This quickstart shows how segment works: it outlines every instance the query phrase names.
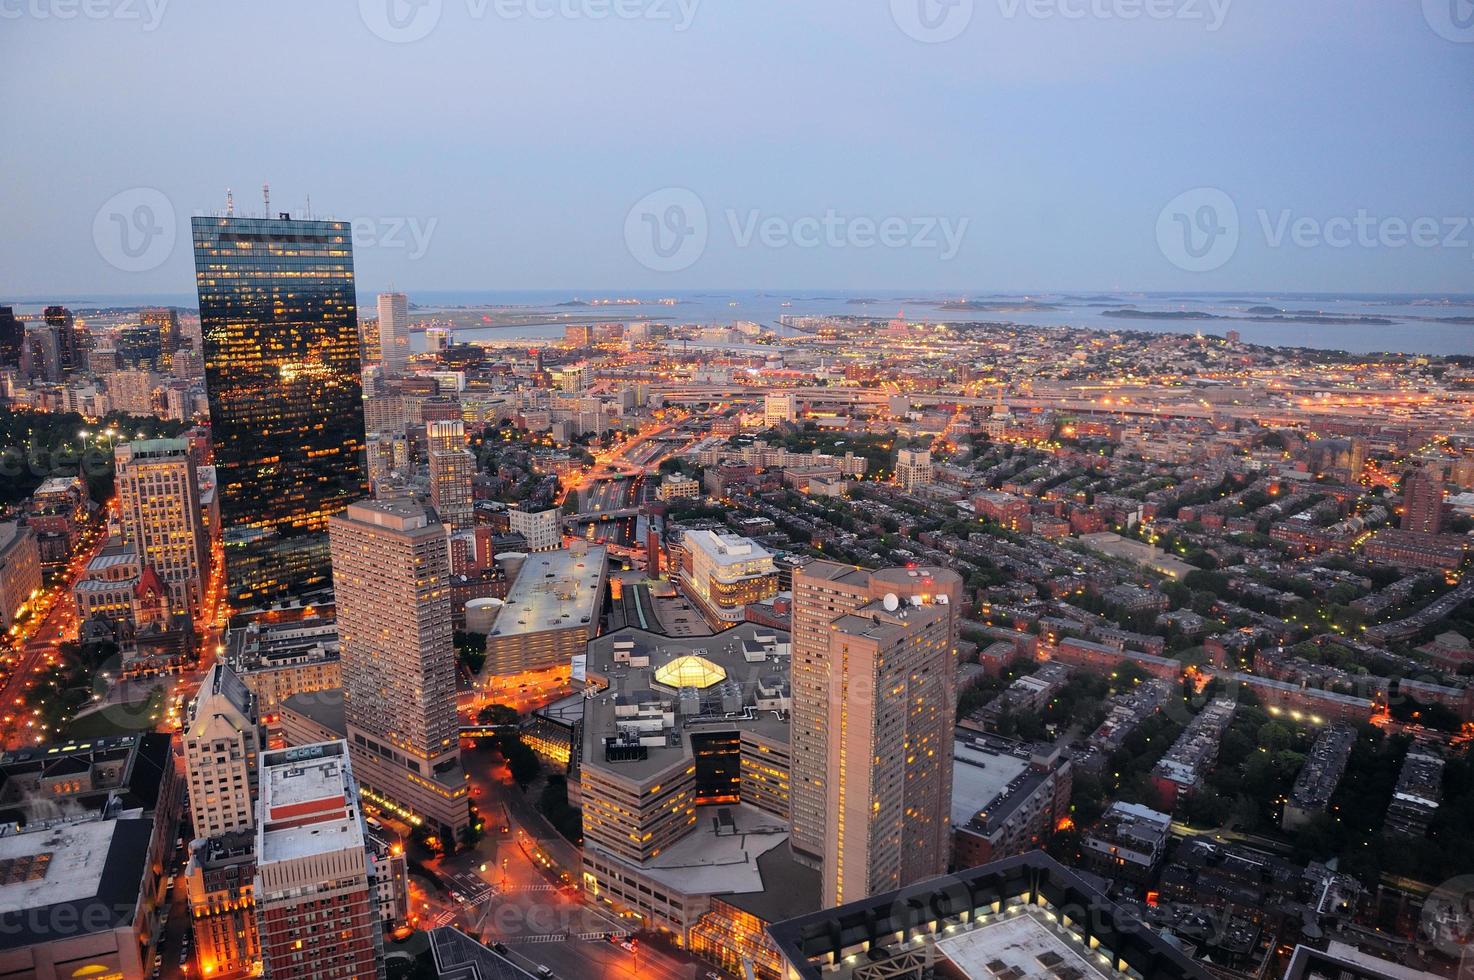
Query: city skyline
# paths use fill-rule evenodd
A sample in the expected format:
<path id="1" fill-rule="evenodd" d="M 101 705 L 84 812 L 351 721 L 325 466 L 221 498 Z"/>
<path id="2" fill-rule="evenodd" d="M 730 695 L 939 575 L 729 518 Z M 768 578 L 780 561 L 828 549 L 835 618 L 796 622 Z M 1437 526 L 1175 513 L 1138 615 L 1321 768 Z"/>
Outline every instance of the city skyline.
<path id="1" fill-rule="evenodd" d="M 375 289 L 426 290 L 586 284 L 585 288 L 756 285 L 772 288 L 1353 290 L 1444 292 L 1465 288 L 1469 246 L 1442 247 L 1451 222 L 1474 216 L 1466 180 L 1474 146 L 1458 119 L 1469 44 L 1430 4 L 1230 3 L 1170 3 L 1167 17 L 1123 15 L 1124 3 L 1098 3 L 1076 16 L 1071 3 L 958 4 L 972 14 L 956 38 L 919 40 L 904 3 L 854 7 L 832 0 L 799 14 L 774 3 L 735 11 L 705 2 L 681 23 L 682 4 L 660 3 L 671 19 L 651 17 L 504 16 L 492 5 L 424 5 L 439 16 L 423 39 L 382 38 L 375 3 L 358 10 L 200 13 L 172 4 L 157 19 L 15 17 L 6 76 L 46 87 L 49 100 L 15 106 L 6 213 L 42 237 L 25 248 L 0 242 L 0 265 L 15 271 L 5 289 L 21 297 L 176 292 L 187 279 L 186 217 L 223 210 L 229 187 L 242 214 L 260 210 L 262 181 L 273 184 L 275 209 L 361 219 L 360 274 Z M 296 68 L 232 97 L 225 115 L 170 79 L 208 72 L 206 34 L 219 31 L 279 53 L 287 66 L 327 62 L 350 73 L 363 94 L 328 123 L 341 151 L 333 161 L 305 161 L 300 139 L 264 128 L 243 147 L 223 135 L 226 116 L 265 121 L 308 79 Z M 1199 188 L 1223 193 L 1238 210 L 1238 253 L 1212 272 L 1188 272 L 1159 248 L 1158 220 L 1179 195 Z M 660 254 L 632 255 L 627 232 L 686 196 L 638 213 L 640 201 L 666 190 L 692 194 L 706 212 L 707 245 L 697 262 L 669 273 Z M 936 222 L 926 245 L 855 248 L 854 228 L 807 248 L 808 222 L 833 212 L 849 219 Z M 138 204 L 176 217 L 168 255 L 99 253 L 94 231 L 117 243 L 116 212 L 130 228 Z M 44 165 L 32 150 L 56 111 L 85 120 L 95 135 L 87 164 Z M 134 87 L 168 92 L 155 106 L 161 129 L 140 151 L 119 155 L 120 94 Z M 708 77 L 700 104 L 671 80 L 772 53 L 770 71 Z M 1437 221 L 1437 246 L 1398 245 L 1384 221 Z M 522 93 L 447 113 L 444 85 Z M 1370 246 L 1333 244 L 1362 211 L 1377 223 Z M 571 54 L 585 66 L 556 85 L 531 82 Z M 45 214 L 15 188 L 40 180 L 50 187 Z M 206 128 L 205 138 L 176 141 L 171 123 Z M 835 72 L 831 63 L 847 55 L 872 69 Z M 600 158 L 600 181 L 584 180 L 592 147 Z M 964 221 L 968 226 L 951 258 L 941 259 Z M 88 59 L 64 57 L 74 44 L 88 45 Z M 1309 239 L 1292 231 L 1301 218 L 1313 223 Z M 1417 173 L 1415 183 L 1383 179 L 1393 173 Z M 382 132 L 406 134 L 386 150 Z M 121 74 L 127 86 L 95 84 Z"/>
<path id="2" fill-rule="evenodd" d="M 187 5 L 164 0 L 0 0 L 0 82 L 8 93 L 0 240 L 0 976 L 61 980 L 1462 980 L 1474 977 L 1474 132 L 1467 124 L 1474 0 L 366 0 Z"/>

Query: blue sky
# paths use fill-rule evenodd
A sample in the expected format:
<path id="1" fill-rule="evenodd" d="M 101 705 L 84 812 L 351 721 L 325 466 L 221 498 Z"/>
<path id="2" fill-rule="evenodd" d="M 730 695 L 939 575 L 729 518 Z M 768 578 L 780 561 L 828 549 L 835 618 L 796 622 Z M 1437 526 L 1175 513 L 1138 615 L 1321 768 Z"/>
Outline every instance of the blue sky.
<path id="1" fill-rule="evenodd" d="M 271 181 L 274 211 L 303 209 L 358 221 L 358 278 L 365 289 L 843 288 L 984 291 L 1079 289 L 1474 292 L 1474 212 L 1474 31 L 1446 18 L 1469 0 L 1154 0 L 956 0 L 918 20 L 918 0 L 423 0 L 418 9 L 401 0 L 86 0 L 0 0 L 0 173 L 0 296 L 191 293 L 188 215 L 220 208 L 231 186 L 240 212 L 259 209 L 261 181 Z M 1158 235 L 1168 203 L 1197 188 L 1218 191 L 1236 210 L 1237 245 L 1197 272 Z M 131 263 L 108 246 L 110 201 L 135 208 L 141 189 L 172 212 L 175 245 Z M 662 229 L 672 199 L 683 202 L 677 225 L 704 224 L 700 246 L 663 263 L 638 242 Z M 1360 215 L 1368 234 L 1338 248 L 1325 242 Z M 410 33 L 434 25 L 415 41 L 384 26 L 391 1 Z M 1423 218 L 1421 245 L 1397 233 Z M 630 210 L 647 198 L 657 205 L 651 219 Z M 1179 210 L 1195 222 L 1199 197 Z"/>

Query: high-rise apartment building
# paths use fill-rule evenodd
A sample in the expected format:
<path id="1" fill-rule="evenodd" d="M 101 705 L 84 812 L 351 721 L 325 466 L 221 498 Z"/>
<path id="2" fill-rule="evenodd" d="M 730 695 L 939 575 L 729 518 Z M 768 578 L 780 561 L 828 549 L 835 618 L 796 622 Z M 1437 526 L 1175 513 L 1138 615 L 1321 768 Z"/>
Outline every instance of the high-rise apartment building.
<path id="1" fill-rule="evenodd" d="M 460 760 L 452 622 L 449 548 L 445 528 L 423 505 L 405 499 L 356 503 L 330 522 L 330 530 L 348 741 L 352 744 L 359 780 L 373 793 L 435 828 L 451 843 L 469 822 L 467 788 Z"/>
<path id="2" fill-rule="evenodd" d="M 217 660 L 206 674 L 194 699 L 187 705 L 181 737 L 195 837 L 203 838 L 253 828 L 258 754 L 266 748 L 265 730 L 259 715 L 256 697 L 224 662 Z"/>
<path id="3" fill-rule="evenodd" d="M 398 377 L 405 373 L 410 352 L 408 307 L 406 294 L 401 293 L 380 293 L 377 301 L 379 334 L 383 372 L 386 377 Z"/>
<path id="4" fill-rule="evenodd" d="M 940 568 L 865 570 L 828 562 L 814 562 L 794 573 L 792 778 L 790 795 L 793 847 L 797 853 L 822 864 L 825 905 L 849 901 L 943 872 L 948 864 L 957 628 L 963 580 L 954 572 Z"/>
<path id="5" fill-rule="evenodd" d="M 930 450 L 916 450 L 902 449 L 898 453 L 895 475 L 895 483 L 904 491 L 912 491 L 933 481 L 933 464 Z"/>
<path id="6" fill-rule="evenodd" d="M 254 894 L 264 975 L 272 980 L 328 980 L 332 978 L 380 978 L 384 976 L 383 939 L 366 833 L 347 743 L 335 741 L 266 752 L 262 754 L 257 828 Z"/>
<path id="7" fill-rule="evenodd" d="M 441 519 L 455 531 L 471 529 L 475 523 L 473 477 L 475 470 L 475 457 L 466 449 L 454 450 L 431 450 L 429 462 L 431 501 Z"/>
<path id="8" fill-rule="evenodd" d="M 1435 535 L 1441 533 L 1443 525 L 1444 489 L 1440 473 L 1424 469 L 1410 475 L 1404 484 L 1404 510 L 1401 523 L 1402 530 L 1418 533 Z"/>
<path id="9" fill-rule="evenodd" d="M 330 575 L 325 529 L 327 520 L 367 493 L 364 453 L 364 431 L 350 224 L 346 222 L 233 217 L 194 217 L 192 224 L 205 363 L 231 600 L 240 608 L 327 586 Z"/>
<path id="10" fill-rule="evenodd" d="M 154 569 L 170 590 L 170 600 L 176 611 L 200 613 L 209 581 L 209 542 L 202 509 L 195 461 L 186 439 L 159 439 L 123 443 L 115 448 L 116 482 L 123 536 L 145 565 Z"/>
<path id="11" fill-rule="evenodd" d="M 464 421 L 457 419 L 435 419 L 426 421 L 426 429 L 429 452 L 466 450 L 467 444 Z"/>

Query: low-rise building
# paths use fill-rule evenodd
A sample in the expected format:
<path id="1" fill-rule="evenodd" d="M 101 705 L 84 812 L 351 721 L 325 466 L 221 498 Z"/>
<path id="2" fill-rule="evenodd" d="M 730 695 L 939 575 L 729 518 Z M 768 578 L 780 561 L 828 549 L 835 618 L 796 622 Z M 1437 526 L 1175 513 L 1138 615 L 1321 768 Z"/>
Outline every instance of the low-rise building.
<path id="1" fill-rule="evenodd" d="M 260 968 L 260 946 L 257 928 L 254 892 L 255 860 L 255 835 L 253 830 L 241 830 L 214 837 L 197 839 L 193 842 L 184 880 L 195 947 L 195 958 L 203 977 L 231 980 L 255 975 Z"/>
<path id="2" fill-rule="evenodd" d="M 952 868 L 968 868 L 1005 858 L 1041 846 L 1068 812 L 1072 777 L 1071 763 L 1059 751 L 1030 753 L 1013 743 L 998 742 L 969 732 L 959 732 L 955 743 L 952 791 Z"/>
<path id="3" fill-rule="evenodd" d="M 772 554 L 750 539 L 726 532 L 713 530 L 696 530 L 685 533 L 683 543 L 690 564 L 682 569 L 679 578 L 684 591 L 715 629 L 743 621 L 745 606 L 771 598 L 778 590 L 778 576 Z"/>
<path id="4" fill-rule="evenodd" d="M 1082 877 L 1039 850 L 1020 855 L 778 923 L 769 929 L 782 958 L 784 980 L 858 980 L 874 977 L 1057 977 L 1072 980 L 1124 980 L 1147 977 L 1157 980 L 1206 980 L 1211 975 L 1176 947 L 1118 907 Z"/>
<path id="5" fill-rule="evenodd" d="M 1317 815 L 1325 812 L 1332 796 L 1344 772 L 1356 739 L 1355 730 L 1347 726 L 1337 725 L 1326 728 L 1318 735 L 1286 801 L 1281 823 L 1284 830 L 1291 831 L 1305 826 Z"/>
<path id="6" fill-rule="evenodd" d="M 1115 878 L 1140 882 L 1149 880 L 1165 856 L 1172 821 L 1170 815 L 1138 804 L 1117 802 L 1111 805 L 1099 821 L 1081 840 L 1081 852 L 1088 866 L 1102 874 Z"/>
<path id="7" fill-rule="evenodd" d="M 1217 757 L 1220 741 L 1231 722 L 1236 708 L 1236 702 L 1228 699 L 1219 699 L 1212 702 L 1197 715 L 1166 754 L 1158 761 L 1151 774 L 1152 785 L 1162 803 L 1170 812 L 1187 795 L 1197 790 L 1207 771 Z"/>
<path id="8" fill-rule="evenodd" d="M 152 861 L 158 829 L 153 819 L 139 816 L 113 819 L 93 816 L 60 823 L 41 823 L 36 829 L 0 837 L 0 867 L 5 870 L 0 892 L 0 976 L 46 980 L 70 980 L 75 977 L 115 977 L 124 980 L 144 980 L 159 918 L 160 884 Z"/>
<path id="9" fill-rule="evenodd" d="M 603 547 L 577 545 L 570 549 L 548 551 L 529 555 L 520 568 L 486 642 L 486 671 L 492 675 L 517 673 L 571 665 L 574 656 L 582 653 L 597 631 L 605 590 L 607 550 Z"/>
<path id="10" fill-rule="evenodd" d="M 1425 750 L 1415 747 L 1407 753 L 1384 821 L 1383 832 L 1385 836 L 1419 838 L 1425 837 L 1441 803 L 1444 759 Z"/>
<path id="11" fill-rule="evenodd" d="M 270 724 L 274 724 L 284 702 L 293 695 L 338 689 L 342 686 L 339 637 L 333 607 L 328 605 L 241 615 L 232 620 L 226 643 L 226 657 L 233 670 L 256 696 L 261 714 Z"/>
<path id="12" fill-rule="evenodd" d="M 522 508 L 513 508 L 508 511 L 510 532 L 521 534 L 526 542 L 526 550 L 530 552 L 552 551 L 561 548 L 563 543 L 561 512 L 556 508 L 539 511 L 534 511 Z"/>

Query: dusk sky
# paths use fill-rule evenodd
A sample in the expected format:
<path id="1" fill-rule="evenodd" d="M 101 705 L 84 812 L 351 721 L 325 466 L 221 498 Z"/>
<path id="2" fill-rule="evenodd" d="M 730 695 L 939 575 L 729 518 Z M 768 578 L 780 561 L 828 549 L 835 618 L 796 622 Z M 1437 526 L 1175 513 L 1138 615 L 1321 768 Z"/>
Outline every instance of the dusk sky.
<path id="1" fill-rule="evenodd" d="M 1059 289 L 1244 290 L 1452 293 L 1474 291 L 1473 27 L 1462 28 L 1456 0 L 953 0 L 666 0 L 332 0 L 231 0 L 207 3 L 90 0 L 95 15 L 63 19 L 74 0 L 0 0 L 0 83 L 2 89 L 0 300 L 194 292 L 188 216 L 221 209 L 230 186 L 240 214 L 260 211 L 262 181 L 271 182 L 273 208 L 356 220 L 361 290 L 748 288 L 923 289 L 968 293 Z M 140 202 L 174 234 L 173 247 L 121 259 L 107 237 L 134 220 Z M 1180 251 L 1172 236 L 1198 227 L 1229 243 L 1227 251 Z M 665 253 L 640 244 L 670 229 L 688 236 Z M 1406 240 L 1422 218 L 1423 242 Z"/>

